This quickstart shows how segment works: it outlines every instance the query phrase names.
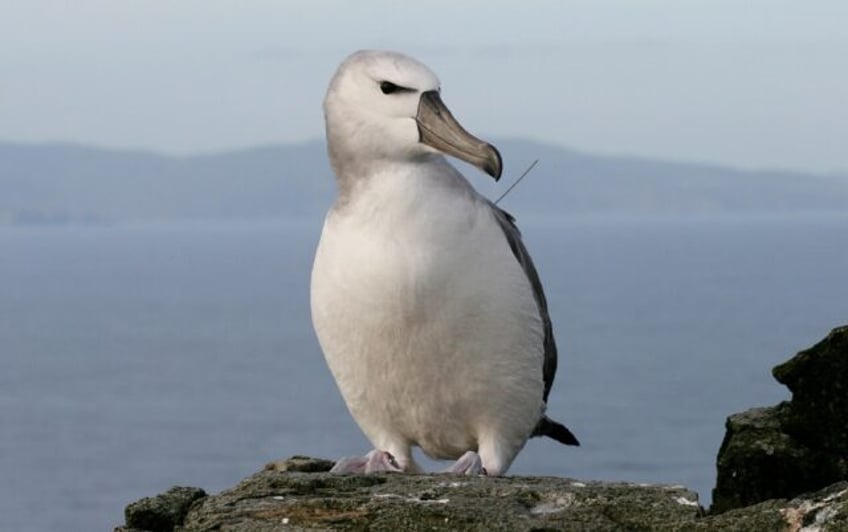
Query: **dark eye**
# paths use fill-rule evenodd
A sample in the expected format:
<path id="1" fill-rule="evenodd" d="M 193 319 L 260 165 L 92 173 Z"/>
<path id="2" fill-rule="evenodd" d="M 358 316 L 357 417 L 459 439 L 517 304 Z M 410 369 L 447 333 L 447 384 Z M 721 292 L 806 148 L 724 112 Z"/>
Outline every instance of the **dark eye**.
<path id="1" fill-rule="evenodd" d="M 398 92 L 402 90 L 402 88 L 395 84 L 388 81 L 384 81 L 380 83 L 380 88 L 383 94 L 392 94 Z"/>

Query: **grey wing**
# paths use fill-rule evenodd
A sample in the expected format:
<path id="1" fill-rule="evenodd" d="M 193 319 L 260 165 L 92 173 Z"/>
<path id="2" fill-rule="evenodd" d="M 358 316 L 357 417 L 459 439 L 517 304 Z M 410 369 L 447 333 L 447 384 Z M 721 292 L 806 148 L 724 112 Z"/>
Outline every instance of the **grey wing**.
<path id="1" fill-rule="evenodd" d="M 543 378 L 544 386 L 543 399 L 546 404 L 554 380 L 557 367 L 557 350 L 553 334 L 552 323 L 548 312 L 547 303 L 539 277 L 532 260 L 522 240 L 520 232 L 515 223 L 515 219 L 508 213 L 489 202 L 495 217 L 499 224 L 516 259 L 521 266 L 530 282 L 543 324 L 544 336 L 543 344 L 544 350 L 543 369 Z M 566 445 L 580 445 L 576 437 L 566 426 L 543 415 L 537 424 L 531 436 L 547 436 Z"/>
<path id="2" fill-rule="evenodd" d="M 515 223 L 515 219 L 509 213 L 490 203 L 496 219 L 500 226 L 515 257 L 524 271 L 531 285 L 543 324 L 544 336 L 543 344 L 544 348 L 543 370 L 544 392 L 543 399 L 547 401 L 555 376 L 557 368 L 557 350 L 553 334 L 552 323 L 548 311 L 546 298 L 537 272 L 531 257 L 523 243 L 521 234 Z"/>

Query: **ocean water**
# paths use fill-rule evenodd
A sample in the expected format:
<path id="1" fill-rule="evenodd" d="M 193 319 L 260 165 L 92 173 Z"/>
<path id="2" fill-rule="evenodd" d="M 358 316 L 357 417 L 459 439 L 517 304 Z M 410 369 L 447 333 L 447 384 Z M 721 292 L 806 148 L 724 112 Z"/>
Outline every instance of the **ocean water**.
<path id="1" fill-rule="evenodd" d="M 308 306 L 309 270 L 321 220 L 305 221 L 52 228 L 0 227 L 0 485 L 0 530 L 108 530 L 121 523 L 125 504 L 176 485 L 197 485 L 211 492 L 227 488 L 270 461 L 294 454 L 334 457 L 368 451 L 369 446 L 347 414 L 311 330 Z M 546 288 L 560 350 L 560 368 L 548 412 L 569 425 L 584 445 L 570 449 L 549 441 L 531 439 L 510 473 L 683 484 L 698 491 L 706 504 L 715 478 L 714 462 L 728 414 L 788 398 L 788 392 L 770 377 L 771 367 L 820 339 L 833 327 L 848 322 L 848 217 L 811 216 L 788 218 L 726 218 L 693 220 L 573 219 L 529 221 L 521 224 Z"/>

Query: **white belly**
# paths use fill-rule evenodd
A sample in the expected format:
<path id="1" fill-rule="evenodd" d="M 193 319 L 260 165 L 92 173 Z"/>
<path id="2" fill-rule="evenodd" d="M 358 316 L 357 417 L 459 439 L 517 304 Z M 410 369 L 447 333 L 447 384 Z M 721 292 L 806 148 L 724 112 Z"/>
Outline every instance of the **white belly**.
<path id="1" fill-rule="evenodd" d="M 542 392 L 543 329 L 531 287 L 488 208 L 461 196 L 416 198 L 414 205 L 396 205 L 397 213 L 390 208 L 362 209 L 363 216 L 329 214 L 325 224 L 312 272 L 312 314 L 314 326 L 327 361 L 352 415 L 377 449 L 399 441 L 419 446 L 430 456 L 454 459 L 465 451 L 476 449 L 480 437 L 498 432 L 500 438 L 520 446 L 535 426 L 543 409 Z"/>

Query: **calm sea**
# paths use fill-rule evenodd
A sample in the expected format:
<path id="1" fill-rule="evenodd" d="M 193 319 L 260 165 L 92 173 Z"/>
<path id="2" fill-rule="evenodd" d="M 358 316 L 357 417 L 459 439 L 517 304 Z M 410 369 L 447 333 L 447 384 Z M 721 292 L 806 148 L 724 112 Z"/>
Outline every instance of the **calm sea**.
<path id="1" fill-rule="evenodd" d="M 318 219 L 301 222 L 157 225 L 75 228 L 0 228 L 0 531 L 107 530 L 121 522 L 125 504 L 175 485 L 196 485 L 215 492 L 260 469 L 265 462 L 295 454 L 331 457 L 368 451 L 368 445 L 349 417 L 324 363 L 311 329 L 308 306 L 309 267 L 321 224 Z M 568 449 L 549 441 L 531 440 L 510 473 L 683 484 L 700 492 L 706 504 L 714 481 L 714 463 L 728 414 L 789 397 L 770 375 L 771 367 L 820 339 L 830 328 L 848 322 L 848 217 L 817 217 L 680 220 L 572 219 L 523 223 L 524 234 L 544 281 L 561 351 L 560 368 L 548 412 L 572 427 L 584 446 Z"/>

